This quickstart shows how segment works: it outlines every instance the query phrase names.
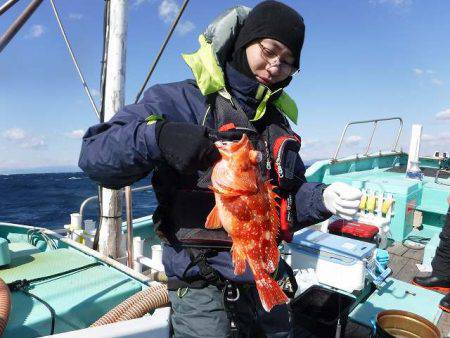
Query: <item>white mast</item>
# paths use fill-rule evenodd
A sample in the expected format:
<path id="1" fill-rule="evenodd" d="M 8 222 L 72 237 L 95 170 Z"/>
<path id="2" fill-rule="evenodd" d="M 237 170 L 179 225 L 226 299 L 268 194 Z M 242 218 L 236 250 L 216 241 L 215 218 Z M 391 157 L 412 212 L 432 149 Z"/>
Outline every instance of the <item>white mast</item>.
<path id="1" fill-rule="evenodd" d="M 125 70 L 126 62 L 127 22 L 127 10 L 128 0 L 110 0 L 110 8 L 109 37 L 107 51 L 108 54 L 104 103 L 105 121 L 108 121 L 113 116 L 123 107 L 124 103 Z M 104 254 L 113 258 L 117 258 L 124 255 L 120 250 L 122 239 L 121 227 L 122 219 L 122 208 L 121 204 L 120 191 L 102 188 L 102 216 L 100 221 L 99 248 L 100 253 Z"/>

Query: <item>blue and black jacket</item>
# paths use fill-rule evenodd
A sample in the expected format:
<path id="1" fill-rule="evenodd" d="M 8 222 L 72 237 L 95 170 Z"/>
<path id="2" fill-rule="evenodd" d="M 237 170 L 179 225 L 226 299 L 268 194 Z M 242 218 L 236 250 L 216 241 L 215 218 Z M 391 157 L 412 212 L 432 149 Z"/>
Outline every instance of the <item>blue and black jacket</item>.
<path id="1" fill-rule="evenodd" d="M 126 106 L 107 122 L 95 125 L 88 129 L 84 137 L 79 162 L 79 166 L 89 177 L 103 186 L 117 189 L 133 183 L 145 177 L 154 171 L 170 170 L 164 162 L 155 137 L 155 117 L 163 117 L 166 121 L 192 123 L 214 129 L 216 127 L 210 119 L 205 119 L 205 113 L 209 110 L 208 97 L 216 92 L 225 91 L 235 99 L 252 122 L 261 127 L 273 111 L 279 112 L 295 123 L 297 119 L 297 109 L 294 103 L 283 90 L 273 92 L 253 79 L 248 78 L 231 67 L 221 56 L 228 54 L 223 50 L 230 47 L 229 41 L 234 39 L 236 30 L 230 29 L 225 25 L 239 25 L 248 12 L 246 8 L 238 7 L 218 19 L 222 22 L 214 22 L 199 39 L 201 48 L 196 53 L 182 56 L 193 71 L 195 79 L 166 84 L 156 85 L 147 90 L 139 103 Z M 295 176 L 301 181 L 295 192 L 295 215 L 293 223 L 294 230 L 325 220 L 331 215 L 324 205 L 322 196 L 323 184 L 306 182 L 304 165 L 298 155 L 295 167 Z M 164 245 L 163 254 L 163 262 L 167 276 L 171 279 L 190 278 L 199 274 L 198 267 L 193 267 L 186 275 L 186 270 L 191 264 L 191 258 L 187 250 L 170 245 Z M 249 268 L 242 276 L 235 276 L 230 252 L 226 250 L 208 258 L 208 263 L 224 277 L 231 280 L 241 282 L 253 282 L 253 277 Z M 190 185 L 196 178 L 188 178 L 182 175 L 176 178 L 179 185 Z M 225 34 L 232 34 L 225 38 Z"/>

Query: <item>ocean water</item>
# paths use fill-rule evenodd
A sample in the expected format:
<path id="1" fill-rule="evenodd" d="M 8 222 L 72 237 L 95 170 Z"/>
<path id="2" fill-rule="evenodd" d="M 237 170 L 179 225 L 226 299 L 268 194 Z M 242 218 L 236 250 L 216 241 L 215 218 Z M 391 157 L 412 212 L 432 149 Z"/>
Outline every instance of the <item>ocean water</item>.
<path id="1" fill-rule="evenodd" d="M 26 225 L 38 226 L 55 229 L 61 228 L 66 224 L 70 223 L 70 214 L 79 211 L 80 205 L 86 198 L 97 195 L 97 185 L 87 177 L 83 172 L 70 173 L 24 174 L 0 175 L 0 221 Z M 133 218 L 151 215 L 156 207 L 156 199 L 152 190 L 147 190 L 133 193 Z M 94 201 L 85 207 L 84 219 L 93 219 L 97 221 L 98 215 L 98 203 Z M 150 179 L 146 178 L 134 184 L 132 188 L 150 184 Z M 122 217 L 125 219 L 125 209 Z"/>

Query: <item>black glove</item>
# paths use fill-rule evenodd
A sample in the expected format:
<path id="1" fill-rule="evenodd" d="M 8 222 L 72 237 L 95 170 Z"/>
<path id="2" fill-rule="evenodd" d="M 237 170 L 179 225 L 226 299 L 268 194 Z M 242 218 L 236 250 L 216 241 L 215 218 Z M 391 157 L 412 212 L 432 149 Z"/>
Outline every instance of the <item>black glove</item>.
<path id="1" fill-rule="evenodd" d="M 257 141 L 257 135 L 256 131 L 246 128 L 234 128 L 236 129 L 231 129 L 226 131 L 208 130 L 208 135 L 211 140 L 216 141 L 238 141 L 242 138 L 243 134 L 246 134 L 249 138 L 252 141 L 256 139 Z"/>
<path id="2" fill-rule="evenodd" d="M 156 139 L 163 157 L 169 165 L 178 171 L 185 174 L 191 174 L 199 170 L 205 170 L 211 166 L 221 158 L 219 151 L 212 141 L 208 137 L 207 128 L 189 123 L 160 121 L 156 125 Z"/>

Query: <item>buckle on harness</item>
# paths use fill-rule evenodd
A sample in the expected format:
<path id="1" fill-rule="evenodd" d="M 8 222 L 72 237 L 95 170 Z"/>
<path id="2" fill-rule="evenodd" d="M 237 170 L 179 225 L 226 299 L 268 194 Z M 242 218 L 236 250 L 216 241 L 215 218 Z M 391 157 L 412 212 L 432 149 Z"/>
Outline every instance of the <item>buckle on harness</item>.
<path id="1" fill-rule="evenodd" d="M 234 285 L 227 281 L 224 288 L 224 295 L 226 299 L 226 301 L 231 302 L 236 302 L 240 297 L 240 292 L 238 288 Z"/>
<path id="2" fill-rule="evenodd" d="M 215 269 L 212 268 L 207 262 L 205 253 L 201 252 L 203 253 L 198 254 L 194 261 L 195 263 L 199 268 L 201 276 L 207 281 L 210 282 L 215 282 L 219 280 L 220 278 L 218 274 Z"/>

